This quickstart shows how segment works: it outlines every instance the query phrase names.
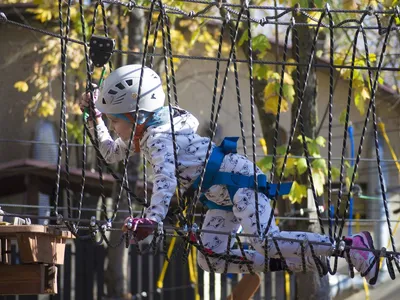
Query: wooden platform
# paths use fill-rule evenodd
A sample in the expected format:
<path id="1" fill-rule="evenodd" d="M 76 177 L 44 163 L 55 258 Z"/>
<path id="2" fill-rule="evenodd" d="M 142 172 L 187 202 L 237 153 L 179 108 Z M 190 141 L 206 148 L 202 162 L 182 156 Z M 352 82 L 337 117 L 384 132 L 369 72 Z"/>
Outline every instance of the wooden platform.
<path id="1" fill-rule="evenodd" d="M 68 231 L 62 231 L 56 228 L 40 225 L 0 225 L 0 295 L 8 295 L 12 294 L 16 295 L 31 294 L 53 294 L 57 293 L 57 265 L 62 265 L 64 262 L 65 244 L 67 239 L 73 238 L 72 234 Z M 20 261 L 20 265 L 11 265 L 11 253 L 10 249 L 12 240 L 16 240 L 18 245 Z"/>
<path id="2" fill-rule="evenodd" d="M 57 283 L 57 266 L 40 264 L 22 265 L 10 265 L 0 264 L 0 295 L 23 295 L 46 294 L 55 294 L 58 292 Z"/>

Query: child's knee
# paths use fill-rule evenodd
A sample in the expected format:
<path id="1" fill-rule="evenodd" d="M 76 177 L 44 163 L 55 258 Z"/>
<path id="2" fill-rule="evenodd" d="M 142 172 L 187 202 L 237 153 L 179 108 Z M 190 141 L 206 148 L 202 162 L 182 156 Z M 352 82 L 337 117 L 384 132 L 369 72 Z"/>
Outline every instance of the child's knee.
<path id="1" fill-rule="evenodd" d="M 198 252 L 197 262 L 201 269 L 207 272 L 211 272 L 210 268 L 211 262 L 212 261 L 207 262 L 207 260 L 205 256 L 200 252 Z M 210 258 L 209 259 L 210 261 Z"/>

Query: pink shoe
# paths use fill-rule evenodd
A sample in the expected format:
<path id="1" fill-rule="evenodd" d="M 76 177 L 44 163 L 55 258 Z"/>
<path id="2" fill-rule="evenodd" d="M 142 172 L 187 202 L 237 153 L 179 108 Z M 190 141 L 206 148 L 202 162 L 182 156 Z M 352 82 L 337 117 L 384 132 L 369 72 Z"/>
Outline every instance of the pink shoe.
<path id="1" fill-rule="evenodd" d="M 350 251 L 345 251 L 345 258 L 349 263 L 348 254 L 349 253 L 351 263 L 352 263 L 357 271 L 360 272 L 361 276 L 366 278 L 367 282 L 373 286 L 376 282 L 378 277 L 379 267 L 379 257 L 375 256 L 374 252 L 369 251 L 365 251 L 357 249 L 350 249 Z M 374 247 L 372 238 L 370 233 L 366 231 L 344 238 L 346 244 L 353 247 L 362 248 L 367 248 L 372 250 L 376 249 Z M 370 265 L 373 264 L 373 266 Z"/>

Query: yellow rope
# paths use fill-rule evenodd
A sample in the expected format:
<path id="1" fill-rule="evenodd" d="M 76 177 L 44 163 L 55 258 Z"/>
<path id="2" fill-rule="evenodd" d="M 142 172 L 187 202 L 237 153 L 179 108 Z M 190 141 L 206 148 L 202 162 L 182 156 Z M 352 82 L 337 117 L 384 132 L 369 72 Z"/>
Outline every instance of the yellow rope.
<path id="1" fill-rule="evenodd" d="M 194 274 L 195 282 L 194 280 L 195 288 L 195 300 L 200 300 L 199 288 L 198 283 L 198 279 L 197 262 L 197 250 L 193 245 L 192 248 L 192 259 L 194 267 Z"/>
<path id="2" fill-rule="evenodd" d="M 190 246 L 188 260 L 189 275 L 190 281 L 194 286 L 195 292 L 195 300 L 200 300 L 199 290 L 198 285 L 198 275 L 197 266 L 196 249 L 194 246 Z M 169 261 L 165 259 L 161 272 L 157 281 L 157 288 L 161 289 L 163 288 L 163 284 L 167 270 L 169 265 Z M 167 258 L 171 258 L 173 250 L 174 249 L 177 237 L 175 235 L 171 240 L 167 254 Z M 186 215 L 186 208 L 183 214 Z M 178 192 L 176 192 L 177 198 L 178 196 Z M 180 225 L 177 222 L 176 226 Z"/>
<path id="3" fill-rule="evenodd" d="M 363 280 L 363 284 L 365 292 L 365 300 L 369 300 L 370 298 L 370 296 L 368 284 L 364 276 Z"/>
<path id="4" fill-rule="evenodd" d="M 391 153 L 393 159 L 399 172 L 400 172 L 400 164 L 398 161 L 397 157 L 393 148 L 391 145 L 388 135 L 387 135 L 384 123 L 380 121 L 380 122 L 377 123 L 378 126 L 381 131 L 382 135 L 384 138 L 388 146 Z"/>
<path id="5" fill-rule="evenodd" d="M 166 259 L 163 264 L 163 266 L 161 272 L 157 281 L 157 288 L 162 289 L 163 287 L 163 283 L 165 276 L 169 263 L 168 259 L 167 261 Z M 172 252 L 176 242 L 176 237 L 173 237 L 169 246 L 168 252 L 167 253 L 167 257 L 170 258 L 171 258 Z"/>
<path id="6" fill-rule="evenodd" d="M 290 283 L 290 275 L 286 270 L 285 273 L 285 291 L 286 299 L 291 299 L 290 294 L 291 294 Z"/>

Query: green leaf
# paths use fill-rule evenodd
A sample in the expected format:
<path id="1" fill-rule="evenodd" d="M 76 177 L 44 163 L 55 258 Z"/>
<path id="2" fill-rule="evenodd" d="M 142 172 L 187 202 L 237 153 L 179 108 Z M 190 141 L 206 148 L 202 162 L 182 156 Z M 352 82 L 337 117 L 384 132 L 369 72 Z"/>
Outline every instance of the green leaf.
<path id="1" fill-rule="evenodd" d="M 242 35 L 238 43 L 239 46 L 241 46 L 245 43 L 244 42 L 248 41 L 248 30 L 245 30 Z"/>
<path id="2" fill-rule="evenodd" d="M 323 0 L 315 0 L 313 1 L 315 6 L 318 8 L 323 8 L 323 7 L 326 2 Z"/>
<path id="3" fill-rule="evenodd" d="M 318 136 L 315 141 L 316 141 L 317 145 L 322 146 L 320 147 L 325 147 L 326 139 L 324 137 L 320 136 Z"/>
<path id="4" fill-rule="evenodd" d="M 260 160 L 257 162 L 257 166 L 265 173 L 271 170 L 272 166 L 272 162 L 273 158 L 272 156 L 267 156 L 265 157 L 264 157 Z"/>
<path id="5" fill-rule="evenodd" d="M 253 72 L 253 76 L 258 79 L 261 80 L 263 79 L 267 79 L 268 66 L 266 65 L 256 64 L 254 67 Z"/>
<path id="6" fill-rule="evenodd" d="M 361 115 L 364 115 L 365 111 L 365 103 L 363 98 L 361 94 L 362 93 L 356 92 L 355 95 L 354 99 L 356 108 L 357 108 Z"/>
<path id="7" fill-rule="evenodd" d="M 292 103 L 294 102 L 295 92 L 294 88 L 293 86 L 288 84 L 284 84 L 283 87 L 283 93 L 284 97 Z"/>
<path id="8" fill-rule="evenodd" d="M 332 176 L 332 180 L 335 180 L 339 178 L 340 174 L 340 172 L 339 168 L 333 167 L 331 169 Z"/>
<path id="9" fill-rule="evenodd" d="M 271 49 L 271 46 L 267 37 L 263 34 L 260 34 L 258 35 L 252 39 L 252 42 L 253 50 L 257 51 L 264 52 L 269 49 Z"/>
<path id="10" fill-rule="evenodd" d="M 339 117 L 339 123 L 343 125 L 345 124 L 345 122 L 347 114 L 347 110 L 345 108 L 341 113 Z"/>
<path id="11" fill-rule="evenodd" d="M 310 137 L 305 136 L 305 140 L 308 144 L 309 143 L 313 142 L 313 139 L 309 138 Z M 301 142 L 303 143 L 303 137 L 302 135 L 298 135 L 297 139 Z"/>
<path id="12" fill-rule="evenodd" d="M 303 8 L 308 8 L 309 6 L 309 1 L 307 0 L 301 0 L 297 2 L 301 5 L 299 6 Z"/>
<path id="13" fill-rule="evenodd" d="M 69 139 L 74 138 L 80 144 L 84 143 L 83 142 L 83 138 L 82 125 L 77 122 L 67 122 L 67 128 L 69 137 L 70 135 Z"/>
<path id="14" fill-rule="evenodd" d="M 301 158 L 297 160 L 297 165 L 296 163 L 297 170 L 299 175 L 301 175 L 305 172 L 306 172 L 308 167 L 307 164 L 306 158 Z"/>
<path id="15" fill-rule="evenodd" d="M 327 169 L 326 160 L 321 158 L 313 160 L 312 164 L 311 162 L 312 168 L 322 170 L 325 174 L 325 172 Z"/>
<path id="16" fill-rule="evenodd" d="M 276 150 L 277 155 L 284 155 L 286 154 L 287 146 L 285 145 L 284 145 L 277 147 Z"/>
<path id="17" fill-rule="evenodd" d="M 310 142 L 309 142 L 307 146 L 308 146 L 308 151 L 310 156 L 319 156 L 320 154 L 319 145 L 314 141 Z"/>

